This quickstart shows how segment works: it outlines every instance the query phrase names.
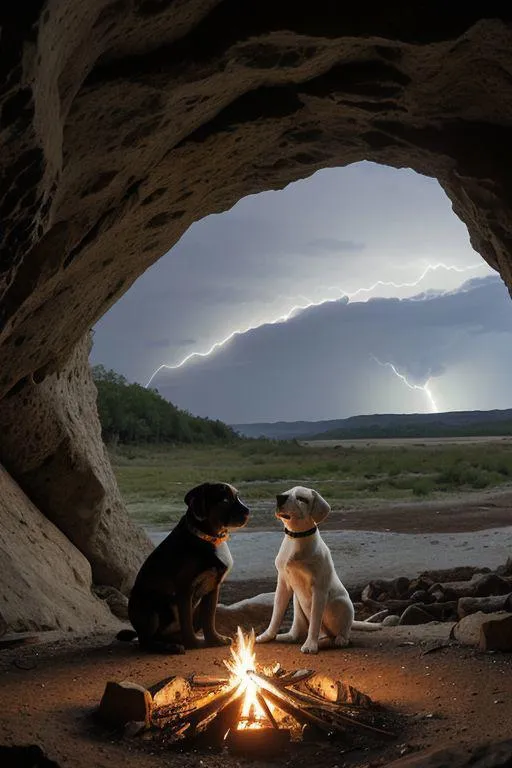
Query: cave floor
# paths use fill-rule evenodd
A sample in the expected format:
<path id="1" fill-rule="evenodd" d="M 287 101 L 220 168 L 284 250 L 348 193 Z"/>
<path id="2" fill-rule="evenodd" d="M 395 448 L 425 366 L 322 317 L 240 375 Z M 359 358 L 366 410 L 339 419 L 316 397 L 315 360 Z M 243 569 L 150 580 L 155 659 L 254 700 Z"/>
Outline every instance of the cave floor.
<path id="1" fill-rule="evenodd" d="M 275 762 L 287 765 L 311 765 L 311 760 L 321 759 L 323 766 L 380 766 L 402 755 L 440 746 L 474 745 L 489 740 L 499 740 L 512 736 L 512 654 L 488 654 L 448 644 L 449 624 L 432 624 L 421 627 L 394 627 L 370 634 L 354 633 L 351 647 L 307 657 L 300 653 L 298 647 L 273 644 L 258 647 L 258 660 L 267 663 L 278 659 L 285 669 L 310 667 L 351 683 L 385 706 L 404 715 L 402 729 L 395 740 L 387 744 L 344 752 L 342 744 L 307 745 Z M 207 754 L 191 751 L 182 754 L 162 748 L 158 743 L 136 737 L 128 738 L 98 726 L 92 716 L 108 680 L 127 680 L 150 685 L 171 674 L 219 674 L 228 649 L 204 649 L 172 657 L 140 655 L 136 645 L 119 643 L 105 635 L 60 638 L 50 634 L 43 643 L 2 650 L 0 654 L 0 744 L 38 744 L 62 767 L 160 766 L 239 766 L 249 761 L 221 754 Z"/>

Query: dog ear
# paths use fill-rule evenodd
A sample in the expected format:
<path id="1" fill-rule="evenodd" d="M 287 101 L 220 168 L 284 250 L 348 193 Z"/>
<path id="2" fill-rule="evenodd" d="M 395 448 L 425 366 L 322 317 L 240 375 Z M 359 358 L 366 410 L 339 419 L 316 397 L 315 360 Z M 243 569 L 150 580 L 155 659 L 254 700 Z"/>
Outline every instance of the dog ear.
<path id="1" fill-rule="evenodd" d="M 206 508 L 206 497 L 208 484 L 201 484 L 188 491 L 184 498 L 184 502 L 197 520 L 201 521 L 207 519 Z"/>
<path id="2" fill-rule="evenodd" d="M 316 491 L 312 489 L 313 497 L 313 502 L 311 512 L 311 516 L 315 523 L 320 523 L 327 517 L 331 510 L 330 506 L 320 494 Z"/>

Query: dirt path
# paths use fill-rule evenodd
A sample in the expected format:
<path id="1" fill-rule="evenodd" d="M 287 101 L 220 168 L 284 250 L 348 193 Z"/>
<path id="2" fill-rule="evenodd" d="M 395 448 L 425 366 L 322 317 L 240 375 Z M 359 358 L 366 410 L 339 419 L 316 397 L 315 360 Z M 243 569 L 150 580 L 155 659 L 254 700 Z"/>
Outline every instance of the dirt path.
<path id="1" fill-rule="evenodd" d="M 429 624 L 429 628 L 388 628 L 378 634 L 354 636 L 354 646 L 340 651 L 325 652 L 307 661 L 318 670 L 349 681 L 386 706 L 407 716 L 397 739 L 386 745 L 342 754 L 343 745 L 309 747 L 280 761 L 283 765 L 306 768 L 314 759 L 326 767 L 382 765 L 402 754 L 436 746 L 462 744 L 475 745 L 482 741 L 503 739 L 512 732 L 512 656 L 496 654 L 485 656 L 469 649 L 449 647 L 424 655 L 429 639 L 446 637 L 449 626 Z M 6 744 L 38 743 L 63 768 L 111 768 L 114 764 L 128 768 L 150 768 L 182 766 L 186 768 L 239 768 L 250 763 L 224 755 L 180 754 L 160 750 L 153 743 L 138 739 L 121 739 L 118 733 L 103 730 L 92 721 L 91 713 L 100 699 L 106 680 L 130 680 L 149 685 L 170 674 L 217 673 L 227 650 L 206 649 L 171 658 L 142 656 L 135 647 L 113 643 L 107 636 L 63 641 L 2 652 L 0 656 L 0 742 Z M 258 657 L 263 663 L 278 659 L 287 668 L 303 667 L 305 658 L 296 647 L 271 645 L 258 647 Z"/>

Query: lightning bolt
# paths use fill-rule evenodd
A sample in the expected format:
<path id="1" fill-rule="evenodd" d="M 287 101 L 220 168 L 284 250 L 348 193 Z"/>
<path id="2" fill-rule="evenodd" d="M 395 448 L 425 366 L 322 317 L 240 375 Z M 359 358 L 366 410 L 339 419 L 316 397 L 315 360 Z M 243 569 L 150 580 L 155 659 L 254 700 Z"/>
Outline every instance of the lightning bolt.
<path id="1" fill-rule="evenodd" d="M 359 288 L 352 292 L 331 286 L 325 289 L 338 292 L 334 298 L 326 298 L 316 301 L 310 300 L 304 296 L 305 303 L 294 305 L 288 312 L 273 319 L 243 328 L 235 330 L 224 338 L 212 344 L 210 348 L 203 352 L 193 352 L 187 355 L 176 365 L 162 364 L 153 371 L 145 386 L 149 387 L 156 376 L 163 370 L 176 370 L 183 367 L 192 360 L 208 357 L 226 345 L 234 338 L 264 325 L 274 325 L 286 322 L 297 312 L 313 307 L 335 302 L 342 298 L 347 298 L 349 303 L 361 295 L 370 294 L 380 287 L 400 289 L 417 287 L 430 272 L 435 272 L 440 269 L 458 273 L 464 273 L 482 268 L 488 268 L 484 262 L 463 267 L 439 263 L 428 265 L 416 280 L 410 282 L 396 283 L 392 281 L 386 281 L 378 280 L 370 286 Z M 414 385 L 410 388 L 422 389 L 426 392 L 425 388 Z M 434 407 L 434 412 L 438 412 L 430 395 L 428 395 Z M 395 370 L 396 375 L 403 379 L 399 373 Z"/>
<path id="2" fill-rule="evenodd" d="M 399 372 L 393 363 L 380 361 L 375 355 L 371 355 L 372 359 L 382 367 L 389 367 L 398 378 L 410 389 L 424 392 L 429 402 L 432 413 L 438 413 L 439 411 L 435 400 L 429 387 L 430 381 L 429 377 L 424 385 L 411 384 L 403 374 Z"/>

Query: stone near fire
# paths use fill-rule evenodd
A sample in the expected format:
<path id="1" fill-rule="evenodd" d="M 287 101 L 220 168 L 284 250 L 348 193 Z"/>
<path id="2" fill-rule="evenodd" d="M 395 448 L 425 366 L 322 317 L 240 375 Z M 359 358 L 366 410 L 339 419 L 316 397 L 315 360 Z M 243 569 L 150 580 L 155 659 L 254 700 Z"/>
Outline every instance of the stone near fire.
<path id="1" fill-rule="evenodd" d="M 482 624 L 480 629 L 479 648 L 484 651 L 503 651 L 508 652 L 512 651 L 512 614 L 508 613 L 502 615 L 486 621 Z"/>
<path id="2" fill-rule="evenodd" d="M 262 593 L 255 596 L 230 605 L 219 604 L 217 607 L 216 618 L 216 626 L 218 631 L 229 636 L 233 636 L 236 633 L 238 625 L 247 630 L 254 628 L 257 633 L 263 630 L 268 626 L 272 614 L 275 592 L 269 593 Z"/>
<path id="3" fill-rule="evenodd" d="M 98 717 L 105 723 L 111 726 L 124 726 L 130 722 L 143 722 L 149 727 L 153 703 L 152 697 L 149 691 L 139 684 L 129 681 L 116 682 L 108 681 L 97 712 Z"/>

